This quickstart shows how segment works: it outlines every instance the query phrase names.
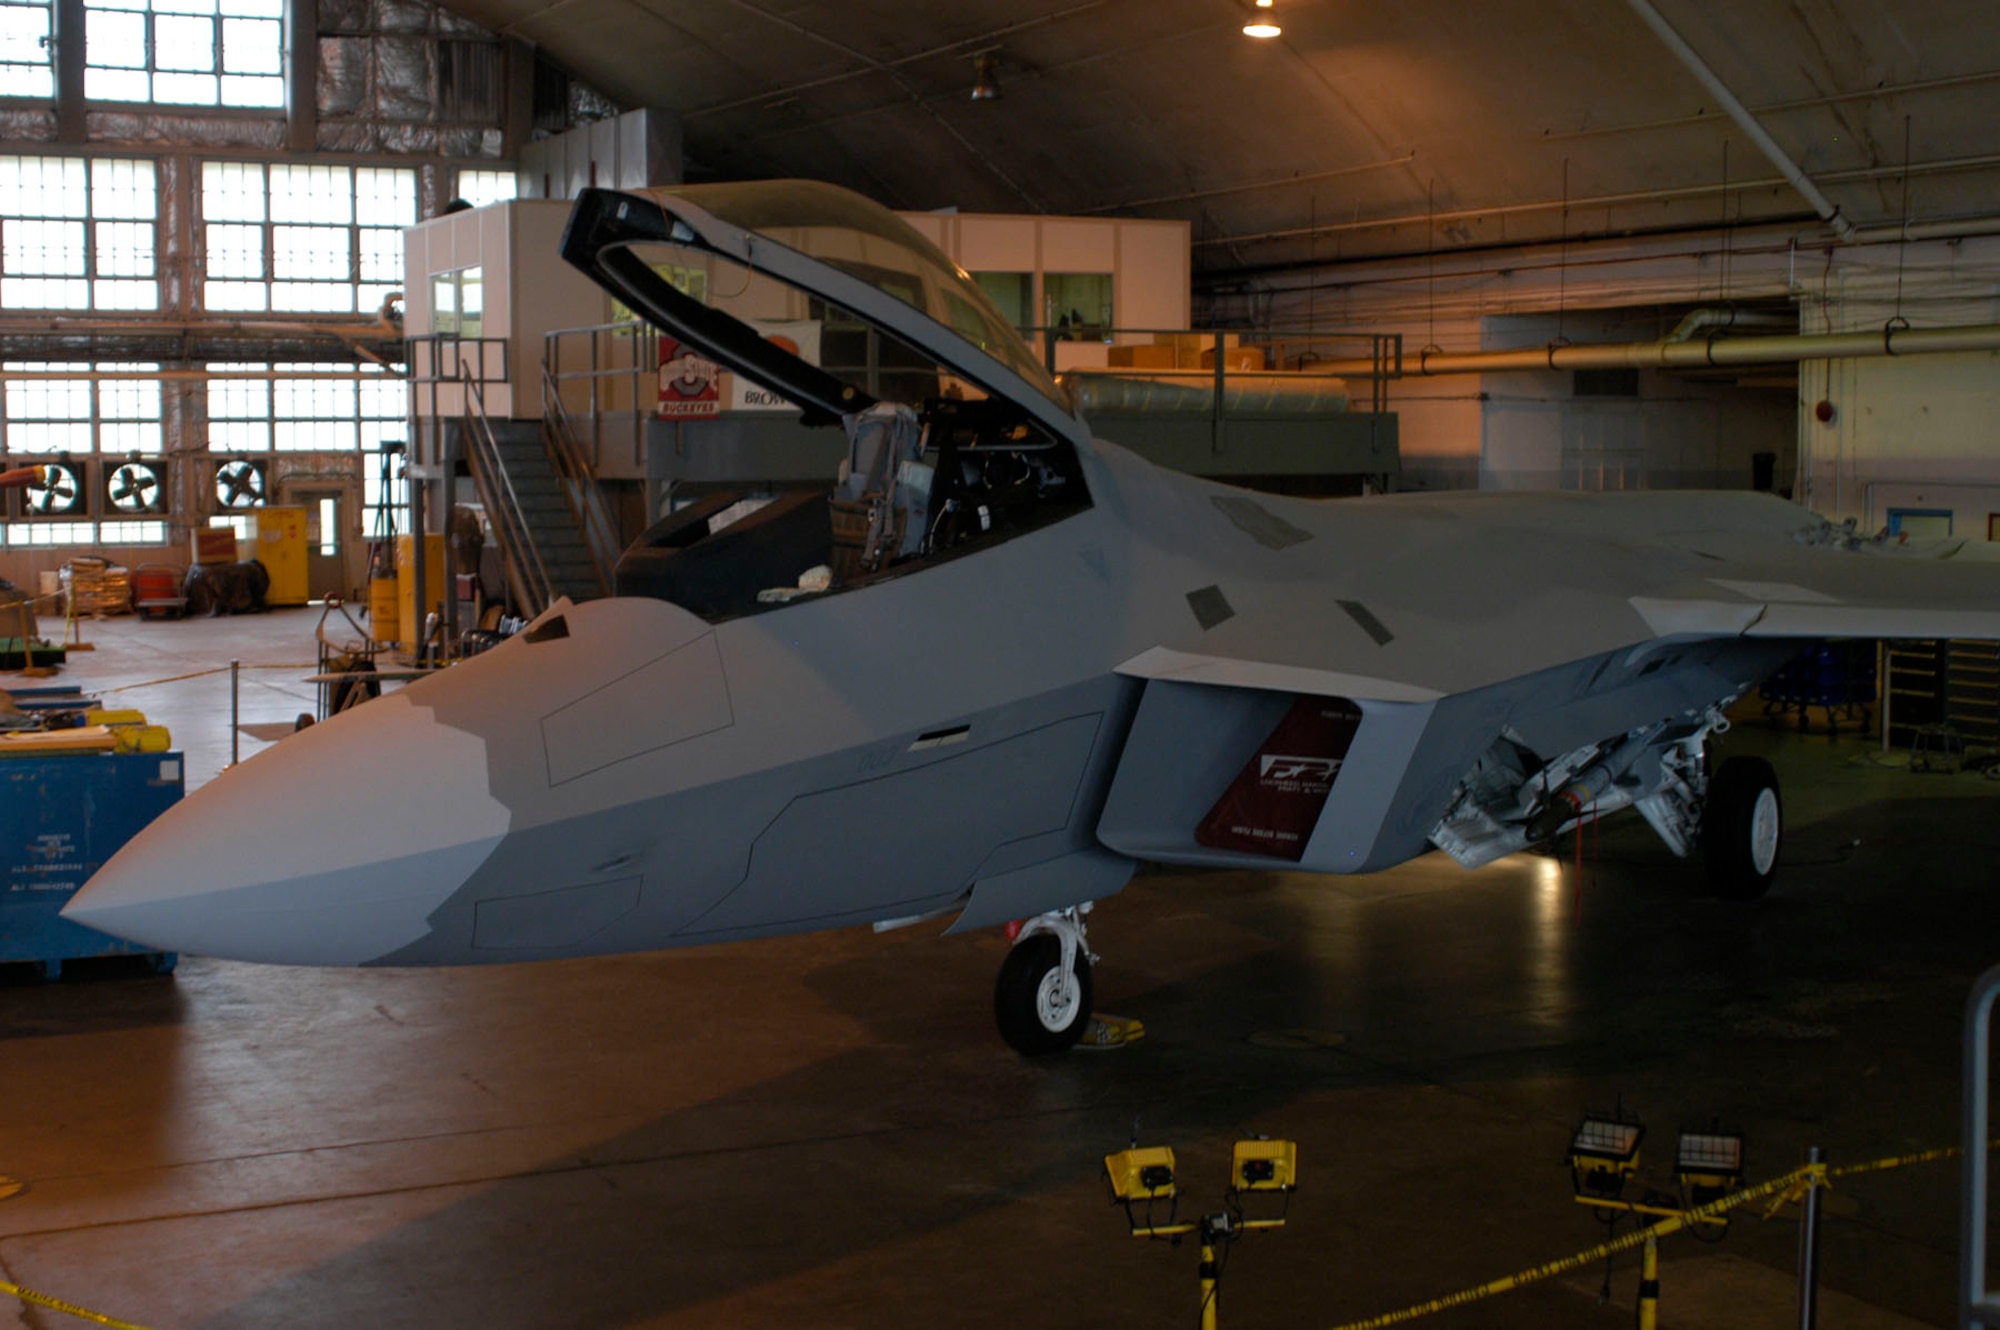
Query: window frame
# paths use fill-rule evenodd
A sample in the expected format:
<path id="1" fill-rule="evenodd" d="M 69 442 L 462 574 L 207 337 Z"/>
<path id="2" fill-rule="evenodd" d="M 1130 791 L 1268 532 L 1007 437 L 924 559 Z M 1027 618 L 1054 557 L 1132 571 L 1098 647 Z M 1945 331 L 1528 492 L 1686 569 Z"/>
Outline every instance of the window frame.
<path id="1" fill-rule="evenodd" d="M 105 107 L 153 107 L 204 113 L 247 114 L 261 118 L 284 117 L 287 92 L 285 70 L 286 54 L 282 5 L 278 14 L 227 14 L 221 11 L 231 0 L 215 0 L 213 13 L 191 13 L 181 9 L 156 10 L 157 0 L 132 0 L 128 3 L 106 4 L 85 0 L 85 53 L 82 95 L 86 105 Z M 89 35 L 92 14 L 129 14 L 138 16 L 143 26 L 143 65 L 91 64 Z M 157 19 L 208 19 L 213 25 L 209 68 L 205 71 L 160 67 Z M 225 67 L 227 47 L 225 25 L 231 21 L 273 24 L 277 30 L 277 67 L 275 71 L 233 72 Z M 146 98 L 108 97 L 91 91 L 92 71 L 141 75 L 146 80 Z M 216 93 L 212 101 L 160 97 L 158 81 L 162 75 L 213 79 Z M 268 101 L 232 101 L 226 94 L 229 79 L 253 79 L 268 85 L 275 98 Z"/>
<path id="2" fill-rule="evenodd" d="M 23 103 L 47 103 L 56 96 L 55 33 L 55 0 L 0 0 L 0 13 L 9 10 L 41 10 L 47 17 L 39 42 L 44 58 L 38 62 L 6 61 L 2 68 L 26 71 L 35 70 L 45 71 L 48 85 L 46 91 L 0 92 L 0 104 Z"/>
<path id="3" fill-rule="evenodd" d="M 79 311 L 89 313 L 157 313 L 162 307 L 162 276 L 158 259 L 161 247 L 160 158 L 119 154 L 86 154 L 17 152 L 0 154 L 0 163 L 54 163 L 59 171 L 68 163 L 81 164 L 83 209 L 80 215 L 44 209 L 33 212 L 0 212 L 0 311 Z M 82 227 L 82 270 L 81 274 L 13 272 L 10 268 L 11 233 L 15 227 L 40 223 L 74 223 Z M 150 226 L 150 244 L 141 251 L 149 257 L 152 275 L 107 274 L 101 270 L 107 247 L 100 242 L 101 226 Z M 144 167 L 152 182 L 149 190 L 130 193 L 150 200 L 150 214 L 142 217 L 115 211 L 99 214 L 105 198 L 121 192 L 116 180 L 99 181 L 100 167 L 107 175 L 126 165 Z M 16 281 L 71 281 L 84 283 L 86 298 L 83 304 L 16 303 L 10 298 L 9 283 Z M 150 303 L 99 303 L 100 283 L 112 283 L 122 287 L 150 286 Z M 46 197 L 51 191 L 44 188 L 33 191 L 21 190 L 24 199 Z"/>
<path id="4" fill-rule="evenodd" d="M 402 232 L 417 221 L 420 180 L 418 167 L 321 160 L 308 162 L 204 156 L 196 158 L 193 225 L 195 247 L 200 256 L 195 300 L 203 313 L 239 315 L 265 313 L 298 317 L 351 317 L 371 314 L 389 294 L 404 289 Z M 273 216 L 273 171 L 297 169 L 345 173 L 345 220 L 326 222 Z M 345 232 L 348 277 L 344 280 L 278 276 L 280 229 L 329 230 L 339 228 Z M 254 169 L 262 181 L 256 216 L 210 216 L 210 168 Z M 212 228 L 259 228 L 257 260 L 260 276 L 213 276 L 218 253 L 210 247 Z M 360 221 L 363 174 L 399 177 L 406 187 L 399 191 L 408 201 L 407 219 L 390 222 Z M 349 300 L 345 308 L 297 307 L 278 304 L 280 288 L 329 288 L 346 286 Z M 388 237 L 384 252 L 394 257 L 394 278 L 369 278 L 366 239 L 371 234 Z M 262 287 L 262 304 L 218 304 L 211 302 L 211 286 L 240 289 Z"/>

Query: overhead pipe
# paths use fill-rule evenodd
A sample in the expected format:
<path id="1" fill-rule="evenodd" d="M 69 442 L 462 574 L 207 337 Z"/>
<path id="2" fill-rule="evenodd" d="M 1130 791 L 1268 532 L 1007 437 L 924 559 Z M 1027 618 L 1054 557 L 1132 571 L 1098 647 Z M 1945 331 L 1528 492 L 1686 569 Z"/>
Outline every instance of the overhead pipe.
<path id="1" fill-rule="evenodd" d="M 1843 241 L 1848 240 L 1854 229 L 1833 203 L 1762 127 L 1758 120 L 1648 0 L 1627 0 L 1630 6 L 1718 101 L 1725 111 Z"/>
<path id="2" fill-rule="evenodd" d="M 1696 333 L 1718 331 L 1734 328 L 1755 328 L 1796 331 L 1798 319 L 1794 313 L 1743 309 L 1732 307 L 1703 307 L 1690 311 L 1662 341 L 1669 342 L 1688 342 Z"/>
<path id="3" fill-rule="evenodd" d="M 1404 376 L 1430 377 L 1453 374 L 1620 368 L 1676 369 L 1781 364 L 1814 360 L 2000 350 L 2000 324 L 1918 329 L 1891 323 L 1878 330 L 1836 334 L 1767 336 L 1591 345 L 1554 345 L 1520 350 L 1454 353 L 1426 350 L 1404 358 L 1401 369 Z M 1311 368 L 1315 373 L 1370 378 L 1379 372 L 1371 360 L 1316 361 Z"/>

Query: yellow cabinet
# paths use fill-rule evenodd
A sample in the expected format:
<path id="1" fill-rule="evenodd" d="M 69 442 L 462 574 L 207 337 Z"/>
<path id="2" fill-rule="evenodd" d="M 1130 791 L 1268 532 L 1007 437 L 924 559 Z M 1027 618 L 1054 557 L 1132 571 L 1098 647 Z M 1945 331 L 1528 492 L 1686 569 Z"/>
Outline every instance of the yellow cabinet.
<path id="1" fill-rule="evenodd" d="M 415 571 L 415 546 L 412 536 L 405 534 L 396 536 L 397 598 L 402 642 L 413 647 L 421 632 L 425 615 L 441 607 L 444 590 L 444 536 L 433 532 L 424 537 L 425 608 L 420 614 L 416 606 Z"/>
<path id="2" fill-rule="evenodd" d="M 251 525 L 256 559 L 262 562 L 271 578 L 266 600 L 271 605 L 304 605 L 309 600 L 307 560 L 307 511 L 304 507 L 268 506 L 251 511 Z"/>

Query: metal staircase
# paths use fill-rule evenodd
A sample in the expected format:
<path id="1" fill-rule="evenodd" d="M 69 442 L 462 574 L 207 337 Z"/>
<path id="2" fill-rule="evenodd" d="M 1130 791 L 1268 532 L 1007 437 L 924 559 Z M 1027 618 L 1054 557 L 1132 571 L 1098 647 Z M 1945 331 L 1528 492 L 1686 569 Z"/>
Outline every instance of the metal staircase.
<path id="1" fill-rule="evenodd" d="M 615 530 L 583 458 L 560 415 L 546 418 L 535 437 L 511 430 L 496 432 L 487 416 L 478 384 L 468 377 L 462 430 L 466 460 L 480 501 L 494 529 L 513 598 L 524 613 L 532 617 L 562 596 L 581 601 L 608 593 L 607 567 L 615 553 Z"/>

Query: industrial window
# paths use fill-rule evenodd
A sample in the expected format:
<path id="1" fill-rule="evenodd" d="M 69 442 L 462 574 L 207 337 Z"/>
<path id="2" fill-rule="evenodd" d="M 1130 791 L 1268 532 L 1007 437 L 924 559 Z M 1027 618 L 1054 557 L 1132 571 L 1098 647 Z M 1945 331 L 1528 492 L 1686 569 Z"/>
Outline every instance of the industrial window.
<path id="1" fill-rule="evenodd" d="M 210 378 L 207 385 L 210 451 L 228 453 L 378 450 L 384 438 L 400 442 L 407 435 L 407 386 L 402 378 L 373 365 L 282 364 L 210 364 L 209 371 L 272 372 L 271 378 Z"/>
<path id="2" fill-rule="evenodd" d="M 458 172 L 456 196 L 477 207 L 514 199 L 518 196 L 517 176 L 513 171 L 502 171 L 465 169 Z"/>
<path id="3" fill-rule="evenodd" d="M 282 0 L 86 0 L 85 95 L 88 100 L 210 106 L 277 108 L 284 104 L 282 57 Z"/>
<path id="4" fill-rule="evenodd" d="M 157 199 L 154 163 L 144 160 L 0 155 L 0 307 L 23 309 L 153 310 L 159 306 L 159 289 L 155 264 Z"/>
<path id="5" fill-rule="evenodd" d="M 205 264 L 202 299 L 205 309 L 323 313 L 369 313 L 401 286 L 403 271 L 402 229 L 416 222 L 416 172 L 407 169 L 227 162 L 203 163 L 200 198 Z"/>
<path id="6" fill-rule="evenodd" d="M 432 276 L 432 332 L 470 339 L 483 337 L 483 268 L 475 266 Z"/>
<path id="7" fill-rule="evenodd" d="M 163 451 L 160 382 L 156 379 L 110 379 L 101 374 L 157 371 L 155 364 L 10 362 L 0 369 L 7 376 L 0 403 L 6 453 L 18 459 L 45 460 L 61 468 L 50 485 L 19 492 L 14 520 L 7 523 L 6 544 L 13 547 L 82 544 L 160 544 L 166 540 L 165 521 L 148 519 L 86 520 L 93 515 L 110 515 L 100 490 L 110 473 L 127 459 L 145 455 L 156 459 Z M 78 378 L 42 377 L 74 372 Z"/>
<path id="8" fill-rule="evenodd" d="M 157 364 L 111 363 L 44 363 L 10 362 L 3 367 L 8 379 L 0 396 L 0 415 L 4 415 L 5 449 L 9 455 L 162 453 L 164 447 L 161 423 L 161 391 L 158 379 L 51 378 L 41 376 L 65 372 L 156 372 Z"/>
<path id="9" fill-rule="evenodd" d="M 0 0 L 0 97 L 48 98 L 54 96 L 51 25 L 52 7 L 49 0 Z"/>
<path id="10" fill-rule="evenodd" d="M 392 476 L 386 490 L 375 459 L 364 460 L 362 530 L 372 540 L 384 531 L 398 536 L 409 532 L 409 513 L 406 488 L 397 477 Z"/>

